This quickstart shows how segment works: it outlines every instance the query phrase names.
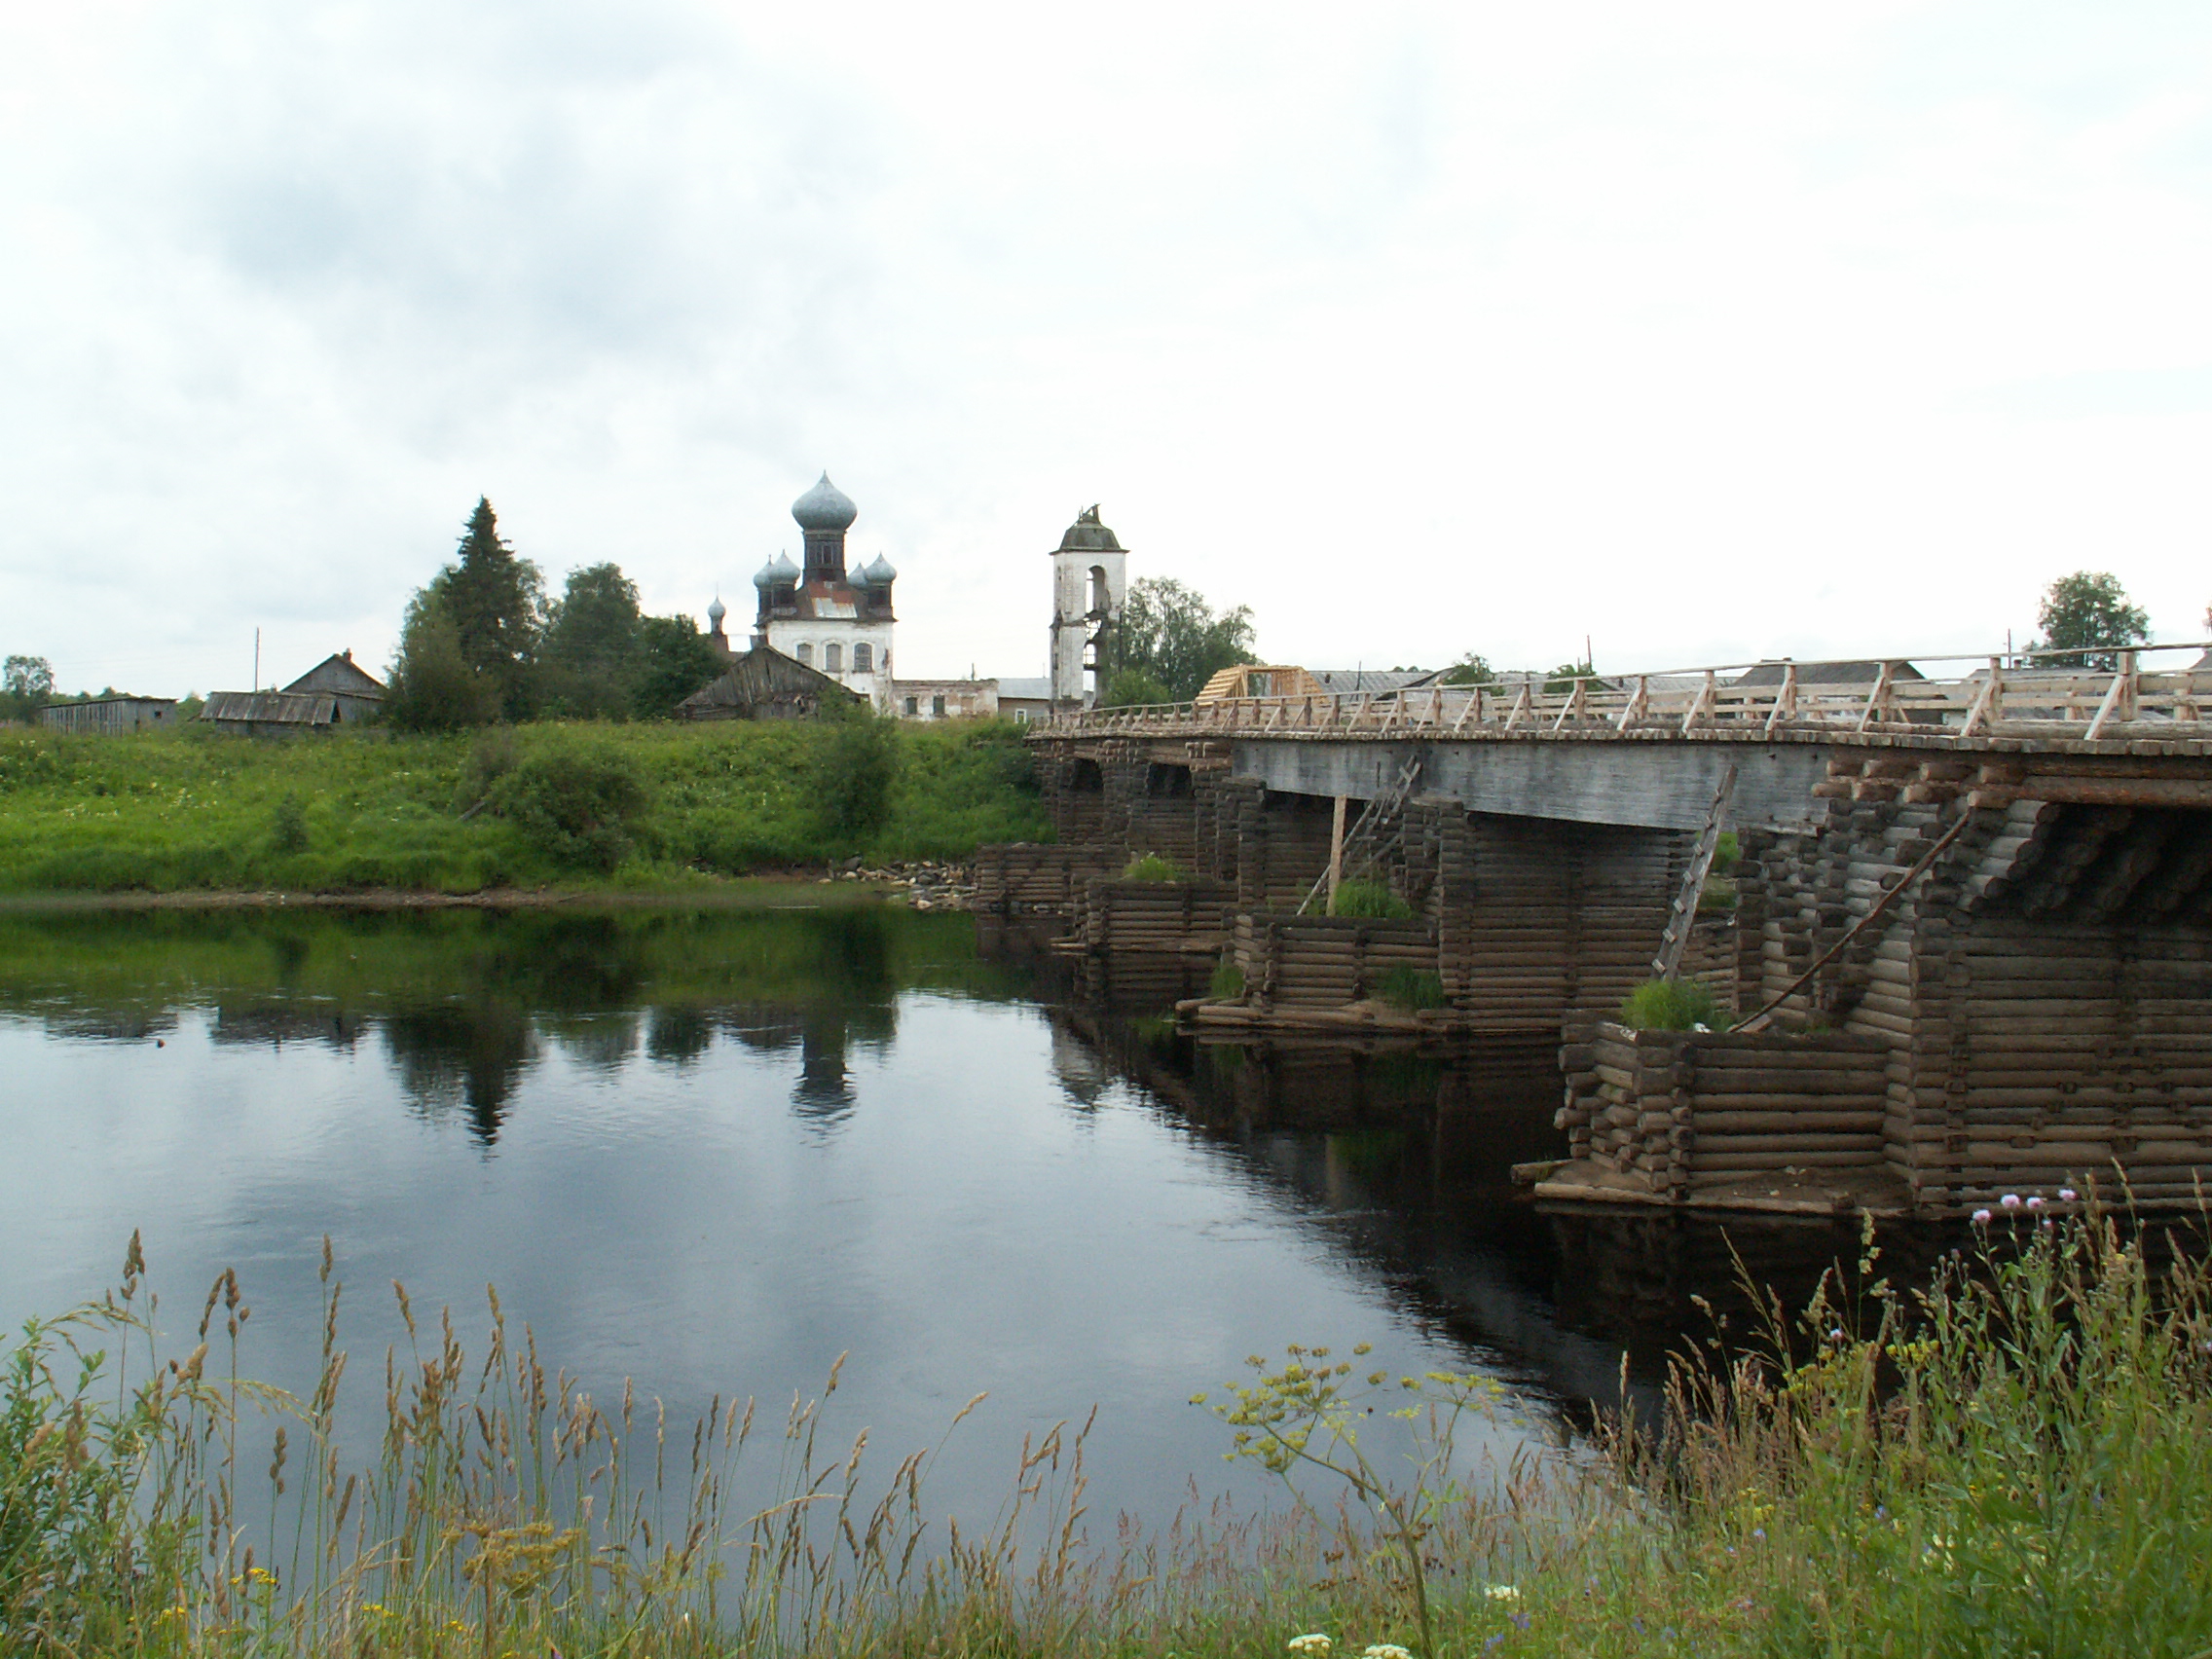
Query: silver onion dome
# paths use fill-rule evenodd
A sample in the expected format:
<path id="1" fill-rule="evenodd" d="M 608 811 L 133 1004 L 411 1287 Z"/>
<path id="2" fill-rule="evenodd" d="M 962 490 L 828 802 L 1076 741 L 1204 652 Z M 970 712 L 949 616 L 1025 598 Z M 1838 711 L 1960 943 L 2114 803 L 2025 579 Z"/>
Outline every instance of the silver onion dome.
<path id="1" fill-rule="evenodd" d="M 868 585 L 880 588 L 889 587 L 897 577 L 896 569 L 879 553 L 874 560 L 865 568 L 862 573 Z"/>
<path id="2" fill-rule="evenodd" d="M 794 519 L 805 531 L 842 531 L 848 529 L 857 517 L 857 505 L 830 481 L 825 471 L 816 485 L 794 501 L 791 510 Z"/>

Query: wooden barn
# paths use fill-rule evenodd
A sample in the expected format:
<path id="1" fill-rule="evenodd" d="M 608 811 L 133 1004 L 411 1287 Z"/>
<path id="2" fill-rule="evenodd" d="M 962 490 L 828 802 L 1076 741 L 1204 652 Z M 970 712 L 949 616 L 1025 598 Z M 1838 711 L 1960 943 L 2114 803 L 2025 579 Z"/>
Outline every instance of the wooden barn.
<path id="1" fill-rule="evenodd" d="M 386 685 L 354 663 L 350 649 L 333 654 L 282 688 L 285 694 L 323 694 L 336 700 L 341 718 L 349 723 L 380 715 L 387 693 Z"/>
<path id="2" fill-rule="evenodd" d="M 824 707 L 863 702 L 864 698 L 835 680 L 763 644 L 735 657 L 726 672 L 677 706 L 676 717 L 688 720 L 808 719 L 818 716 Z"/>

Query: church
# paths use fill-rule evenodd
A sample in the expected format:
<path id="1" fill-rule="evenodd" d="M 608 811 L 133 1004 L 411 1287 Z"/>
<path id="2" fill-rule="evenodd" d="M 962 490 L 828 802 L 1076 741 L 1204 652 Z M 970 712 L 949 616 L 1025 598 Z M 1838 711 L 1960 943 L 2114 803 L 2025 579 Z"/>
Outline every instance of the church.
<path id="1" fill-rule="evenodd" d="M 755 573 L 757 607 L 752 645 L 763 645 L 824 675 L 880 708 L 887 708 L 892 694 L 893 587 L 897 571 L 881 555 L 857 570 L 848 570 L 846 536 L 859 512 L 855 503 L 831 483 L 826 472 L 791 508 L 803 535 L 803 567 L 794 567 L 787 554 L 780 554 Z M 726 609 L 718 599 L 709 610 L 710 639 L 726 656 L 733 655 L 723 626 Z"/>
<path id="2" fill-rule="evenodd" d="M 855 570 L 848 567 L 847 534 L 858 515 L 857 505 L 825 473 L 791 508 L 803 535 L 802 566 L 781 553 L 754 574 L 757 609 L 749 646 L 764 647 L 833 682 L 887 714 L 918 719 L 1002 715 L 1023 719 L 1094 702 L 1125 596 L 1125 551 L 1093 506 L 1079 516 L 1053 551 L 1053 612 L 1049 645 L 1050 678 L 1034 680 L 896 680 L 893 656 L 895 568 L 881 555 Z M 710 641 L 727 663 L 738 664 L 748 655 L 733 648 L 724 628 L 727 609 L 718 597 L 709 608 Z M 819 693 L 835 696 L 815 681 Z"/>

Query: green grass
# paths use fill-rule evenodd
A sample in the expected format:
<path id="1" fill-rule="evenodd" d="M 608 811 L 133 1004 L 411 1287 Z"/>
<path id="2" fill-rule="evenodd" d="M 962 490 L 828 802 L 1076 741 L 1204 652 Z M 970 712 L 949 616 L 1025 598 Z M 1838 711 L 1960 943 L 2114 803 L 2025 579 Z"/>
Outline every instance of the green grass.
<path id="1" fill-rule="evenodd" d="M 1187 880 L 1187 873 L 1174 862 L 1159 854 L 1144 853 L 1133 856 L 1123 871 L 1122 880 L 1152 883 L 1175 883 Z"/>
<path id="2" fill-rule="evenodd" d="M 830 1429 L 830 1386 L 782 1410 L 719 1402 L 700 1424 L 662 1427 L 647 1402 L 582 1397 L 491 1306 L 483 1339 L 466 1348 L 456 1317 L 418 1318 L 387 1376 L 349 1379 L 327 1248 L 322 1378 L 303 1401 L 243 1377 L 244 1288 L 226 1274 L 170 1352 L 154 1346 L 136 1239 L 109 1300 L 26 1331 L 0 1355 L 0 1636 L 11 1653 L 142 1655 L 721 1655 L 941 1659 L 1214 1659 L 1391 1643 L 1443 1659 L 1490 1655 L 2127 1655 L 2189 1659 L 2212 1645 L 2203 1566 L 2212 1536 L 2212 1291 L 2201 1254 L 2149 1250 L 2110 1217 L 2022 1206 L 1977 1228 L 1971 1249 L 1914 1287 L 1889 1285 L 1870 1243 L 1801 1312 L 1675 1367 L 1664 1423 L 1603 1432 L 1592 1455 L 1433 1456 L 1456 1417 L 1496 1409 L 1496 1385 L 1469 1376 L 1397 1380 L 1304 1347 L 1222 1403 L 1225 1449 L 1280 1470 L 1303 1501 L 1262 1521 L 1193 1512 L 1153 1530 L 1086 1514 L 1083 1436 L 1063 1424 L 1009 1451 L 1010 1493 L 998 1517 L 947 1530 L 929 1505 L 927 1451 L 888 1470 Z M 341 1388 L 381 1389 L 387 1431 L 366 1464 L 346 1465 L 331 1443 Z M 1412 1460 L 1390 1454 L 1371 1403 L 1411 1405 Z M 772 1469 L 777 1500 L 751 1510 L 730 1497 L 745 1466 Z"/>
<path id="3" fill-rule="evenodd" d="M 0 731 L 0 893 L 98 893 L 250 889 L 343 893 L 386 889 L 468 893 L 510 887 L 693 887 L 720 877 L 859 855 L 878 861 L 962 860 L 981 841 L 1051 839 L 1016 726 L 1003 721 L 898 728 L 900 769 L 882 828 L 855 835 L 827 822 L 819 783 L 831 729 L 798 721 L 706 725 L 546 723 L 476 736 L 407 736 L 363 730 L 272 743 L 193 728 L 106 739 Z M 635 766 L 647 795 L 627 853 L 609 873 L 562 856 L 486 802 L 500 767 L 609 753 Z"/>
<path id="4" fill-rule="evenodd" d="M 1666 980 L 1653 978 L 1638 986 L 1623 1003 L 1619 1017 L 1622 1024 L 1642 1029 L 1690 1030 L 1702 1025 L 1710 1030 L 1724 1030 L 1729 1022 L 1720 1011 L 1710 987 L 1698 980 Z"/>
<path id="5" fill-rule="evenodd" d="M 1363 879 L 1348 879 L 1341 882 L 1329 904 L 1329 914 L 1336 916 L 1385 919 L 1406 919 L 1414 915 L 1411 905 L 1382 882 Z"/>
<path id="6" fill-rule="evenodd" d="M 1398 963 L 1387 970 L 1380 978 L 1375 993 L 1382 1001 L 1407 1011 L 1438 1009 L 1446 1005 L 1446 997 L 1440 976 L 1433 972 L 1418 970 L 1410 964 Z"/>

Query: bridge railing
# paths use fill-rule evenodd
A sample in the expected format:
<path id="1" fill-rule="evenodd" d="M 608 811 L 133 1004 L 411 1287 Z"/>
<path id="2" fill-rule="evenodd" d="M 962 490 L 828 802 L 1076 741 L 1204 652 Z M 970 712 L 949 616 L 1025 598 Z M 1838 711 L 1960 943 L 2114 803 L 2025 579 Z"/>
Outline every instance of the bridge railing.
<path id="1" fill-rule="evenodd" d="M 2212 738 L 2212 671 L 2194 668 L 2207 645 L 2193 643 L 2103 652 L 2113 666 L 2078 666 L 2079 653 L 2025 652 L 2004 657 L 1924 657 L 1874 662 L 1872 676 L 1852 682 L 1801 682 L 1795 663 L 1744 664 L 1579 680 L 1546 688 L 1534 681 L 1504 686 L 1430 686 L 1402 690 L 1235 698 L 1064 712 L 1033 724 L 1033 730 L 1059 735 L 1358 735 L 1426 737 L 1694 735 L 1702 731 L 1767 735 L 1925 731 L 1970 737 Z M 1923 676 L 1915 664 L 1979 664 L 1950 678 Z M 2149 669 L 2145 657 L 2185 652 L 2188 662 Z M 1764 671 L 1755 684 L 1738 678 L 1749 670 Z"/>

